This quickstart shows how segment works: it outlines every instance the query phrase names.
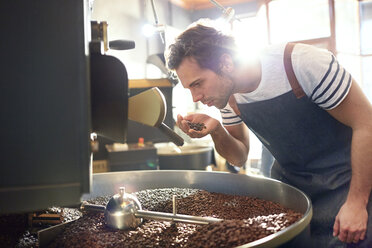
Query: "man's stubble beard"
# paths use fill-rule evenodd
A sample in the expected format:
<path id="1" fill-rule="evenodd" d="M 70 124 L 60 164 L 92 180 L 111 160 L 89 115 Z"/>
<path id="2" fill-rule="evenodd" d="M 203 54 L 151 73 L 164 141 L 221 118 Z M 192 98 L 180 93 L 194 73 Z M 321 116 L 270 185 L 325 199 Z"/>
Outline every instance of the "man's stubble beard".
<path id="1" fill-rule="evenodd" d="M 225 86 L 222 90 L 227 92 L 221 92 L 220 96 L 221 101 L 218 101 L 222 103 L 220 104 L 216 104 L 215 107 L 219 109 L 222 109 L 226 107 L 230 97 L 233 93 L 233 84 L 234 86 L 232 79 L 226 75 L 220 75 L 220 77 L 226 87 Z"/>

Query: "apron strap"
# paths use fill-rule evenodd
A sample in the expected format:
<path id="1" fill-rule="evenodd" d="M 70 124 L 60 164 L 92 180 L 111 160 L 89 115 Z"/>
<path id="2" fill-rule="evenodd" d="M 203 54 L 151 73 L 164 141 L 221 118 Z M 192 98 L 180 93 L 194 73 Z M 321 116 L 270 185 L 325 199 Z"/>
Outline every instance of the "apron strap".
<path id="1" fill-rule="evenodd" d="M 305 92 L 304 92 L 295 75 L 293 68 L 291 56 L 295 43 L 287 43 L 286 47 L 285 48 L 283 60 L 284 62 L 285 71 L 290 84 L 294 93 L 297 98 L 301 98 L 301 97 L 305 96 Z"/>

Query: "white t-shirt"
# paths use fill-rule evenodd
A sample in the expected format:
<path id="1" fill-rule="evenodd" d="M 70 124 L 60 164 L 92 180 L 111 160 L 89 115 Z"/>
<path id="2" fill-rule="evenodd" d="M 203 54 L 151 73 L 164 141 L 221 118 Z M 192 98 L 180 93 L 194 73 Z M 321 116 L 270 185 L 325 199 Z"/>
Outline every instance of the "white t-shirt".
<path id="1" fill-rule="evenodd" d="M 292 62 L 295 75 L 306 95 L 315 103 L 320 107 L 326 110 L 332 109 L 339 105 L 346 96 L 351 86 L 352 78 L 350 74 L 339 64 L 333 54 L 326 50 L 303 44 L 296 44 L 292 53 Z M 261 81 L 257 89 L 249 93 L 240 93 L 234 94 L 236 100 L 238 104 L 242 104 L 267 100 L 283 95 L 292 90 L 286 75 L 283 62 L 284 49 L 286 44 L 279 44 L 267 48 L 260 57 L 262 69 Z M 242 122 L 240 118 L 228 104 L 225 108 L 220 110 L 222 117 L 222 121 L 224 126 L 235 125 Z"/>

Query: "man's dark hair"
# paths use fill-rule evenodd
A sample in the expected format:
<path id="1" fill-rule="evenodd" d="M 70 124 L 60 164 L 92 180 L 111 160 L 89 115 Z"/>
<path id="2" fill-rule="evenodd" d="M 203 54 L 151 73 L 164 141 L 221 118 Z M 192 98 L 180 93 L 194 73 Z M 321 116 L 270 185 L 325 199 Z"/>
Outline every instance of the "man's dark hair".
<path id="1" fill-rule="evenodd" d="M 220 73 L 220 56 L 225 53 L 230 54 L 234 59 L 236 48 L 235 41 L 233 37 L 226 35 L 219 31 L 213 28 L 197 24 L 197 25 L 184 31 L 184 32 L 177 37 L 175 43 L 170 45 L 167 56 L 167 69 L 174 70 L 178 68 L 184 58 L 189 57 L 193 57 L 201 68 L 209 69 L 217 73 Z"/>

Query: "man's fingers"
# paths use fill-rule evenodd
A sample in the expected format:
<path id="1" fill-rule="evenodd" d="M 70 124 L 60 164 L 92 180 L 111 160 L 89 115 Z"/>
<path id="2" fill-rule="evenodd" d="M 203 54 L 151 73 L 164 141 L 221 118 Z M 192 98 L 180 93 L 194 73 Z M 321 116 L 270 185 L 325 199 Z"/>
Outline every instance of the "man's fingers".
<path id="1" fill-rule="evenodd" d="M 200 138 L 204 136 L 205 135 L 200 132 L 201 131 L 192 130 L 194 129 L 190 129 L 188 132 L 190 137 L 195 138 Z"/>
<path id="2" fill-rule="evenodd" d="M 338 236 L 339 240 L 343 242 L 350 243 L 357 243 L 361 240 L 364 240 L 366 231 L 351 231 L 347 229 L 345 230 L 341 230 L 340 234 Z"/>
<path id="3" fill-rule="evenodd" d="M 339 240 L 343 242 L 346 242 L 347 240 L 347 235 L 348 235 L 347 231 L 343 230 L 341 230 L 338 235 Z"/>
<path id="4" fill-rule="evenodd" d="M 355 237 L 355 233 L 354 233 L 350 231 L 346 231 L 346 235 L 347 235 L 346 239 L 346 243 L 351 243 L 353 242 Z"/>
<path id="5" fill-rule="evenodd" d="M 362 233 L 358 232 L 356 233 L 355 234 L 353 240 L 350 242 L 357 243 L 360 241 L 361 234 Z"/>
<path id="6" fill-rule="evenodd" d="M 200 138 L 204 136 L 205 136 L 205 134 L 201 132 L 190 128 L 189 124 L 184 119 L 180 121 L 177 121 L 177 123 L 180 129 L 192 138 Z"/>
<path id="7" fill-rule="evenodd" d="M 333 228 L 333 236 L 337 236 L 340 241 L 347 243 L 357 243 L 365 238 L 367 228 L 367 224 L 368 214 L 365 208 L 358 205 L 353 204 L 353 202 L 347 204 L 345 203 L 341 208 L 335 219 L 335 222 Z"/>
<path id="8" fill-rule="evenodd" d="M 337 236 L 340 241 L 347 243 L 357 243 L 361 240 L 363 240 L 365 239 L 366 231 L 365 229 L 354 230 L 347 228 L 344 229 L 340 227 L 340 223 L 338 218 L 336 216 L 336 218 L 333 229 L 333 236 Z"/>
<path id="9" fill-rule="evenodd" d="M 177 117 L 177 124 L 181 129 L 181 123 L 183 119 L 181 115 L 178 114 Z"/>
<path id="10" fill-rule="evenodd" d="M 194 119 L 194 115 L 188 115 L 184 117 L 184 120 L 188 121 L 192 121 Z"/>
<path id="11" fill-rule="evenodd" d="M 364 240 L 365 239 L 366 231 L 363 231 L 360 236 L 360 240 Z"/>
<path id="12" fill-rule="evenodd" d="M 208 130 L 205 126 L 204 129 L 199 131 L 195 130 L 190 126 L 190 122 L 198 124 L 203 124 L 203 117 L 204 119 L 211 118 L 207 116 L 202 114 L 190 114 L 185 116 L 181 116 L 179 113 L 177 116 L 177 126 L 186 134 L 190 137 L 193 138 L 200 138 L 206 136 L 209 132 Z"/>
<path id="13" fill-rule="evenodd" d="M 333 236 L 335 237 L 339 235 L 339 230 L 340 226 L 338 217 L 336 217 L 336 218 L 333 229 Z"/>
<path id="14" fill-rule="evenodd" d="M 190 136 L 190 137 L 194 138 L 196 138 L 191 136 L 190 131 L 191 130 L 187 122 L 181 115 L 177 115 L 177 125 L 182 131 Z"/>

